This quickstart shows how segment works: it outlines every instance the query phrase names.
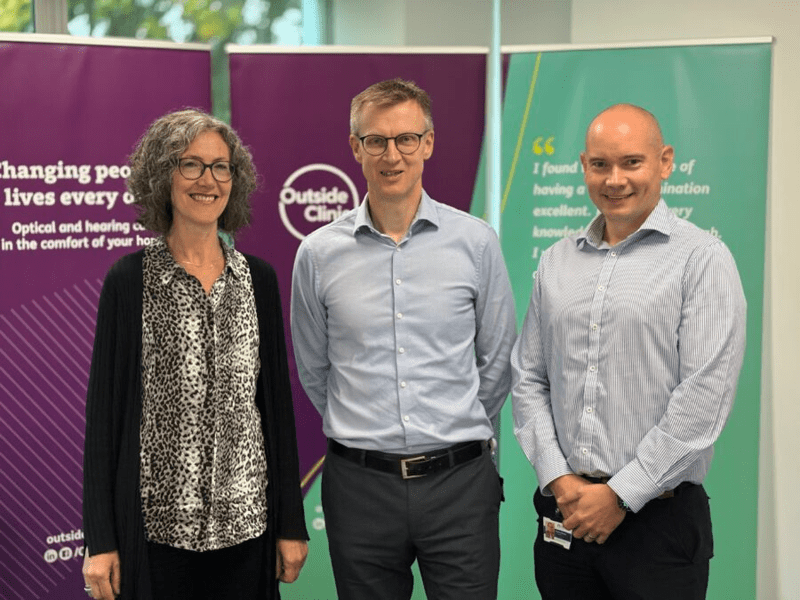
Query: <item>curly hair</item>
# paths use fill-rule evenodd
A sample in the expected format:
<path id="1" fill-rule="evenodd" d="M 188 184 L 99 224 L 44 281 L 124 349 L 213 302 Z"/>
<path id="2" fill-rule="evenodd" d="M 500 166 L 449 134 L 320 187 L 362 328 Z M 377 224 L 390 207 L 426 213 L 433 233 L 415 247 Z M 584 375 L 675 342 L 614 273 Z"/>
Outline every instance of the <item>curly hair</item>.
<path id="1" fill-rule="evenodd" d="M 250 223 L 251 213 L 249 198 L 258 185 L 251 155 L 234 130 L 224 122 L 197 109 L 185 109 L 169 113 L 155 120 L 139 140 L 129 159 L 131 173 L 127 180 L 127 188 L 134 198 L 133 203 L 138 214 L 137 221 L 148 230 L 166 235 L 172 226 L 173 216 L 171 197 L 172 178 L 180 157 L 197 136 L 208 131 L 214 131 L 220 134 L 230 151 L 230 160 L 234 167 L 231 191 L 227 205 L 218 220 L 218 228 L 232 235 Z"/>
<path id="2" fill-rule="evenodd" d="M 411 81 L 396 78 L 389 80 L 381 81 L 370 86 L 354 97 L 351 103 L 350 122 L 350 131 L 354 136 L 359 134 L 360 117 L 365 105 L 371 103 L 381 107 L 390 107 L 411 100 L 417 102 L 422 109 L 425 121 L 425 127 L 429 130 L 433 129 L 433 123 L 431 111 L 431 99 L 427 92 Z"/>

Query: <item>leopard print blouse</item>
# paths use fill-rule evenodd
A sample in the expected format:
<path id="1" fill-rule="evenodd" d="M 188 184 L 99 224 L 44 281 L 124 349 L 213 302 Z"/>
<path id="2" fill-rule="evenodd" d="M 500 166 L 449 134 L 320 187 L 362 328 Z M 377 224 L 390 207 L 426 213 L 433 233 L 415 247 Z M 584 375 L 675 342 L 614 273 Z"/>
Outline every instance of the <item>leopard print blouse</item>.
<path id="1" fill-rule="evenodd" d="M 143 396 L 140 466 L 142 504 L 148 541 L 202 552 L 231 546 L 263 534 L 267 521 L 266 493 L 267 469 L 260 415 L 254 401 L 259 370 L 259 335 L 252 280 L 245 257 L 223 243 L 226 266 L 207 296 L 199 281 L 175 262 L 162 237 L 144 250 L 144 274 L 142 362 Z"/>

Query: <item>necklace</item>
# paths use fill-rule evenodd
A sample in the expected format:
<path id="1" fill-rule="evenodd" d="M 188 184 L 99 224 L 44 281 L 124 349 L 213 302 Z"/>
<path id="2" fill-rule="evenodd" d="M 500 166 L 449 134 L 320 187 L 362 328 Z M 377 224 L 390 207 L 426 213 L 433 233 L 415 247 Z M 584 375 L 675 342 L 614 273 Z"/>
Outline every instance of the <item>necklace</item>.
<path id="1" fill-rule="evenodd" d="M 200 269 L 205 269 L 212 268 L 216 265 L 222 260 L 224 263 L 224 255 L 218 257 L 214 259 L 210 262 L 204 265 L 204 264 L 195 263 L 188 260 L 184 260 L 178 259 L 174 250 L 168 243 L 167 246 L 174 259 L 178 264 L 191 266 Z"/>
<path id="2" fill-rule="evenodd" d="M 200 264 L 191 262 L 186 260 L 178 260 L 176 259 L 179 264 L 183 264 L 195 267 L 202 269 L 214 267 L 222 259 L 217 258 L 205 265 Z"/>

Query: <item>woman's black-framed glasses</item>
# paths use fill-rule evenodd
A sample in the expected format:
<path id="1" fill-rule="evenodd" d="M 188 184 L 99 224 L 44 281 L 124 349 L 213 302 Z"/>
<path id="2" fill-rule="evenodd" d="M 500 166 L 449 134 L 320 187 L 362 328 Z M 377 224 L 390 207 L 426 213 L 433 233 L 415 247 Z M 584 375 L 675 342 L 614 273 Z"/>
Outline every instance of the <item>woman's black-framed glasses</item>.
<path id="1" fill-rule="evenodd" d="M 373 156 L 380 156 L 387 150 L 389 140 L 393 140 L 398 151 L 402 154 L 409 155 L 414 153 L 419 147 L 424 136 L 429 130 L 420 133 L 408 132 L 392 137 L 386 137 L 378 135 L 370 135 L 362 136 L 358 138 L 361 142 L 366 152 Z"/>
<path id="2" fill-rule="evenodd" d="M 203 176 L 206 168 L 209 168 L 214 179 L 218 182 L 223 183 L 231 180 L 235 170 L 235 166 L 228 161 L 217 161 L 210 164 L 206 164 L 194 158 L 182 158 L 178 160 L 178 167 L 179 171 L 183 177 L 189 180 L 196 180 Z"/>

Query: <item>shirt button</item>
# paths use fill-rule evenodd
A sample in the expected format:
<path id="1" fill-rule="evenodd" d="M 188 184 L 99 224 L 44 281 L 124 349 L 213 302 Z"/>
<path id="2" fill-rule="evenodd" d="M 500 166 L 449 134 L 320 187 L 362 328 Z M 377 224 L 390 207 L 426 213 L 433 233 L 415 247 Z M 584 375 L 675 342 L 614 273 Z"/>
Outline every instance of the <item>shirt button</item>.
<path id="1" fill-rule="evenodd" d="M 398 319 L 402 319 L 403 317 L 403 313 L 399 312 L 398 314 L 397 312 L 397 317 Z"/>
<path id="2" fill-rule="evenodd" d="M 400 387 L 403 388 L 405 388 L 407 384 L 405 383 L 407 382 L 403 381 L 400 383 Z"/>
<path id="3" fill-rule="evenodd" d="M 592 331 L 596 331 L 598 329 L 598 325 L 595 323 L 594 322 L 591 326 Z"/>
<path id="4" fill-rule="evenodd" d="M 395 281 L 397 285 L 400 285 L 402 283 L 401 279 L 397 278 L 399 279 L 395 279 L 397 280 Z"/>
<path id="5" fill-rule="evenodd" d="M 410 420 L 409 416 L 407 415 L 406 414 L 403 418 L 404 421 L 407 422 Z"/>
<path id="6" fill-rule="evenodd" d="M 589 371 L 592 372 L 596 372 L 597 368 L 597 367 L 593 365 L 589 367 Z"/>
<path id="7" fill-rule="evenodd" d="M 592 413 L 593 411 L 592 407 L 587 407 L 586 410 L 587 413 Z"/>
<path id="8" fill-rule="evenodd" d="M 611 254 L 612 257 L 616 257 L 617 253 L 612 251 Z"/>
<path id="9" fill-rule="evenodd" d="M 603 285 L 599 285 L 601 286 L 598 286 L 598 290 L 600 291 L 604 291 L 605 287 Z"/>
<path id="10" fill-rule="evenodd" d="M 399 348 L 398 352 L 401 354 L 405 353 L 405 349 L 402 347 L 400 348 Z"/>
<path id="11" fill-rule="evenodd" d="M 585 448 L 584 448 L 582 449 L 581 450 L 582 454 L 586 455 L 588 452 L 589 451 Z"/>

